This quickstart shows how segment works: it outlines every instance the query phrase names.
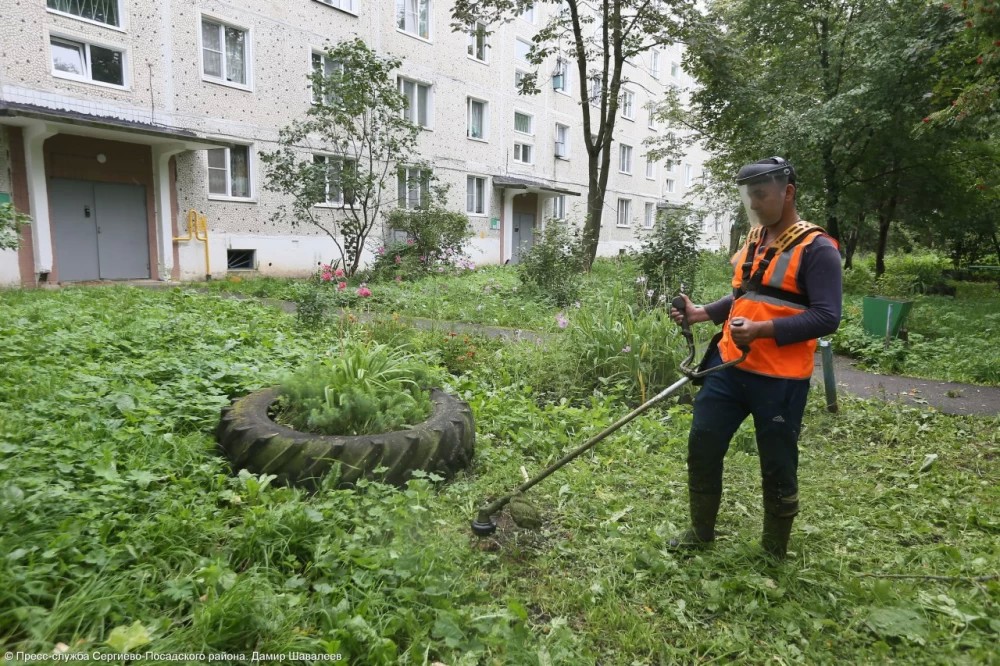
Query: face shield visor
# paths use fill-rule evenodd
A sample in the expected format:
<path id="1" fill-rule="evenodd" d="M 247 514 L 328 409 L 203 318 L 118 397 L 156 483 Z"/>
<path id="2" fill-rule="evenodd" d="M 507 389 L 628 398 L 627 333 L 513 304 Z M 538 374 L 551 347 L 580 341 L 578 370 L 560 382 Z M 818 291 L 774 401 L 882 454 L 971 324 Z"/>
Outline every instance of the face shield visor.
<path id="1" fill-rule="evenodd" d="M 767 227 L 778 223 L 783 217 L 787 185 L 792 182 L 794 171 L 790 163 L 777 156 L 761 163 L 750 164 L 742 168 L 737 176 L 736 181 L 741 199 L 751 225 L 758 224 Z"/>

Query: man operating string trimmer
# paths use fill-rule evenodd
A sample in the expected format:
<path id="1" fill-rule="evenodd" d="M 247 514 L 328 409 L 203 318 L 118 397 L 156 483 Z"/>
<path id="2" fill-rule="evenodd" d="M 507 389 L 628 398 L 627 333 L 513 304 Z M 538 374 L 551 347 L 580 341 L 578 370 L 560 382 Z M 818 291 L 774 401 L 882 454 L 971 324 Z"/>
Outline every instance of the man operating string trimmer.
<path id="1" fill-rule="evenodd" d="M 713 541 L 722 491 L 723 460 L 732 437 L 749 413 L 753 415 L 762 477 L 764 518 L 762 544 L 767 554 L 784 559 L 793 520 L 799 509 L 797 477 L 798 455 L 797 443 L 813 368 L 816 338 L 834 333 L 841 318 L 842 275 L 837 243 L 816 226 L 800 220 L 796 208 L 796 174 L 791 164 L 777 156 L 742 167 L 735 179 L 752 226 L 744 247 L 734 257 L 733 294 L 705 306 L 696 306 L 684 295 L 685 312 L 672 307 L 671 314 L 677 324 L 710 321 L 724 326 L 702 364 L 706 369 L 740 357 L 739 348 L 749 344 L 751 352 L 741 364 L 707 375 L 694 403 L 693 421 L 689 435 L 687 463 L 691 528 L 670 542 L 675 548 L 703 546 Z"/>

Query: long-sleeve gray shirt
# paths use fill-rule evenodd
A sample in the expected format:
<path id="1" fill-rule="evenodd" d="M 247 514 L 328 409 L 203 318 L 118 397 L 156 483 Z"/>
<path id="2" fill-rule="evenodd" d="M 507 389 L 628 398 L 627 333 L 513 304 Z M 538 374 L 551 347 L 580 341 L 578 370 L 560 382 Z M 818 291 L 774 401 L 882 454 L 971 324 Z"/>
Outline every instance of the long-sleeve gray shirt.
<path id="1" fill-rule="evenodd" d="M 842 282 L 841 259 L 837 249 L 830 239 L 824 236 L 819 236 L 803 250 L 802 264 L 797 280 L 799 288 L 809 299 L 809 308 L 798 314 L 774 319 L 775 342 L 779 346 L 816 338 L 834 333 L 839 326 L 842 310 Z M 728 317 L 734 300 L 731 294 L 703 307 L 714 324 L 722 324 Z"/>

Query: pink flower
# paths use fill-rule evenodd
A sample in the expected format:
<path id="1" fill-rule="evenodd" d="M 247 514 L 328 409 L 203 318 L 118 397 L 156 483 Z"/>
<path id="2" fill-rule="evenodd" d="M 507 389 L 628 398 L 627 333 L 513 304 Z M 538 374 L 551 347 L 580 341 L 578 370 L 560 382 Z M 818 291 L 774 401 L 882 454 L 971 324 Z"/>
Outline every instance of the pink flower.
<path id="1" fill-rule="evenodd" d="M 426 262 L 426 256 L 421 256 L 420 255 L 419 260 L 421 263 Z"/>
<path id="2" fill-rule="evenodd" d="M 394 278 L 397 283 L 401 283 L 402 281 L 402 277 L 398 275 Z"/>
<path id="3" fill-rule="evenodd" d="M 415 244 L 414 243 L 415 241 L 411 238 L 409 239 L 407 239 L 406 243 L 411 246 Z"/>
<path id="4" fill-rule="evenodd" d="M 402 260 L 400 256 L 396 254 L 395 259 L 395 263 L 398 265 L 402 263 Z"/>
<path id="5" fill-rule="evenodd" d="M 631 352 L 631 347 L 627 345 L 622 349 L 622 353 L 627 354 Z"/>
<path id="6" fill-rule="evenodd" d="M 345 273 L 343 269 L 341 268 L 337 268 L 334 272 L 334 276 L 340 278 L 344 277 Z"/>
<path id="7" fill-rule="evenodd" d="M 372 293 L 370 289 L 365 286 L 360 286 L 357 291 L 357 295 L 361 297 L 369 297 Z"/>
<path id="8" fill-rule="evenodd" d="M 340 282 L 339 282 L 337 287 L 338 291 L 342 291 L 346 289 L 347 287 L 347 283 L 343 281 L 342 281 Z"/>
<path id="9" fill-rule="evenodd" d="M 385 247 L 380 247 L 377 249 L 377 253 L 380 255 L 384 255 L 386 250 L 385 251 Z"/>
<path id="10" fill-rule="evenodd" d="M 560 329 L 565 329 L 568 325 L 568 320 L 565 316 L 563 312 L 559 312 L 556 317 L 557 324 Z"/>
<path id="11" fill-rule="evenodd" d="M 320 278 L 324 281 L 331 281 L 333 277 L 332 273 L 328 272 L 323 272 Z"/>

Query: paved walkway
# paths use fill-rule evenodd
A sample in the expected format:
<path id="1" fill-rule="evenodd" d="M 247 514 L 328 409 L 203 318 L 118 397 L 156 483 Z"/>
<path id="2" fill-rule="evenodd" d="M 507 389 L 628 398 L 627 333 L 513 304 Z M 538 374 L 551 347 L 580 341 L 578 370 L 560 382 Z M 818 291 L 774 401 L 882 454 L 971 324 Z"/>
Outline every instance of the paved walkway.
<path id="1" fill-rule="evenodd" d="M 852 359 L 840 356 L 834 356 L 835 376 L 839 390 L 856 396 L 875 398 L 912 405 L 928 406 L 947 414 L 970 414 L 1000 416 L 1000 387 L 980 386 L 891 375 L 877 375 L 854 367 Z M 814 382 L 823 385 L 821 358 L 818 353 L 815 359 Z"/>

